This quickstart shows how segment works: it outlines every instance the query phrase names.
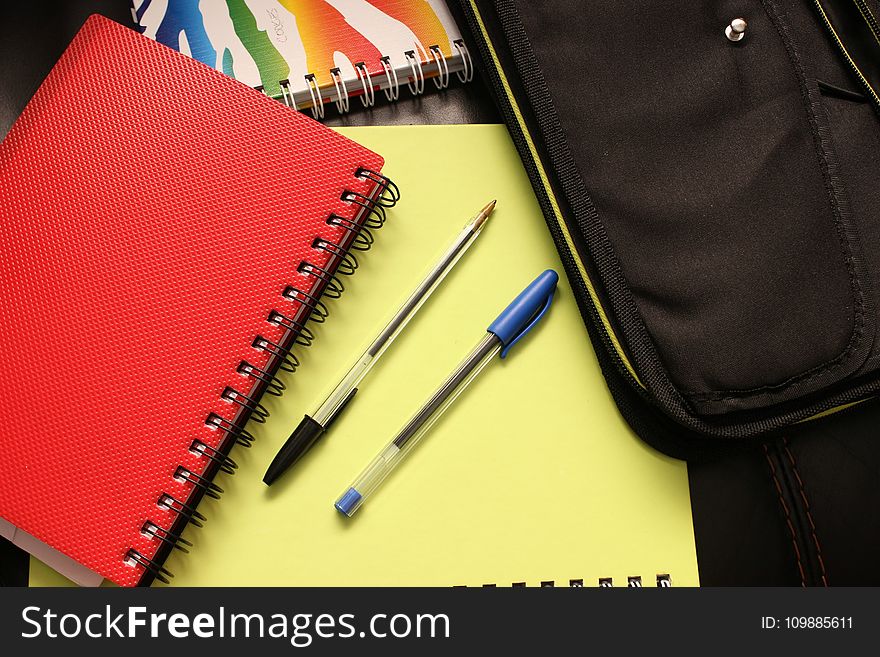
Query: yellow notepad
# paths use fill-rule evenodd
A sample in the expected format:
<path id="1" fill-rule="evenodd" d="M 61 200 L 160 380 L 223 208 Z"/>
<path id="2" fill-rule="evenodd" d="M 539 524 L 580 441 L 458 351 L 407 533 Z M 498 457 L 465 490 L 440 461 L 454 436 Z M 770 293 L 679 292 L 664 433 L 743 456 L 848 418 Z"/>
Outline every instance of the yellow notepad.
<path id="1" fill-rule="evenodd" d="M 236 446 L 231 455 L 241 466 L 235 476 L 220 475 L 216 482 L 227 491 L 220 501 L 208 499 L 199 507 L 209 519 L 204 528 L 189 527 L 184 536 L 195 544 L 191 554 L 175 553 L 167 564 L 177 585 L 540 585 L 543 581 L 566 587 L 574 579 L 594 587 L 601 578 L 612 578 L 615 586 L 626 586 L 629 577 L 639 577 L 645 586 L 656 585 L 658 575 L 669 575 L 673 586 L 698 584 L 686 465 L 649 449 L 624 423 L 607 390 L 568 283 L 517 153 L 503 125 L 348 128 L 340 132 L 387 156 L 387 174 L 400 185 L 403 196 L 354 277 L 345 278 L 346 296 L 330 306 L 331 319 L 314 327 L 315 345 L 300 352 L 301 370 L 284 378 L 289 388 L 282 398 L 263 398 L 272 414 L 266 425 L 248 425 L 258 440 L 250 451 Z M 355 518 L 345 519 L 333 507 L 334 500 L 484 334 L 489 322 L 545 268 L 555 268 L 563 278 L 547 318 L 504 359 L 490 364 Z M 493 197 L 499 204 L 482 235 L 370 374 L 353 403 L 310 453 L 270 489 L 261 482 L 266 467 L 302 416 L 313 411 L 467 221 Z M 31 584 L 61 584 L 60 577 L 32 560 Z"/>

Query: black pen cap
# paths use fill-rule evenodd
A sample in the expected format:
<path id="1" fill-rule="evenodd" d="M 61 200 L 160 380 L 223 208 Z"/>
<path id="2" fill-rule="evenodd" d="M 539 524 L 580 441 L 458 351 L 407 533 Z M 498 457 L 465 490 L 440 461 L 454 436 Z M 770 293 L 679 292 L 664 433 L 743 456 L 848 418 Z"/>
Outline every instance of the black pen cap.
<path id="1" fill-rule="evenodd" d="M 284 472 L 301 458 L 314 444 L 324 431 L 324 427 L 306 414 L 303 419 L 279 451 L 268 468 L 263 478 L 265 484 L 270 485 L 280 477 Z"/>

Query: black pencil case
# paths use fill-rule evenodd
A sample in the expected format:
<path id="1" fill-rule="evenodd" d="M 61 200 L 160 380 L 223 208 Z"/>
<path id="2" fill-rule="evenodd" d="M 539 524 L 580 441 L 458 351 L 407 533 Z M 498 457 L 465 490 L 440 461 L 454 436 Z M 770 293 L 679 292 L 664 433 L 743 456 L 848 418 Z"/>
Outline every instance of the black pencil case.
<path id="1" fill-rule="evenodd" d="M 691 458 L 723 446 L 778 436 L 788 427 L 839 412 L 876 395 L 880 385 L 880 347 L 876 318 L 880 303 L 880 96 L 880 35 L 872 8 L 864 1 L 743 0 L 685 3 L 459 0 L 454 8 L 518 149 L 563 262 L 609 386 L 623 415 L 645 441 L 674 456 Z"/>

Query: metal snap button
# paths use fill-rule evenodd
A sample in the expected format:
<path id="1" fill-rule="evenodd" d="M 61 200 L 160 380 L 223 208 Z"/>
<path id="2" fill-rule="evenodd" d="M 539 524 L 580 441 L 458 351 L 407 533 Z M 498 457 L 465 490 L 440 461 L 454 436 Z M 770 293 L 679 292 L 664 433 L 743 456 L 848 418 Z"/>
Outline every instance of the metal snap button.
<path id="1" fill-rule="evenodd" d="M 737 42 L 743 39 L 745 35 L 745 31 L 747 27 L 747 21 L 741 18 L 734 18 L 731 22 L 725 29 L 725 34 L 728 40 L 732 42 Z"/>

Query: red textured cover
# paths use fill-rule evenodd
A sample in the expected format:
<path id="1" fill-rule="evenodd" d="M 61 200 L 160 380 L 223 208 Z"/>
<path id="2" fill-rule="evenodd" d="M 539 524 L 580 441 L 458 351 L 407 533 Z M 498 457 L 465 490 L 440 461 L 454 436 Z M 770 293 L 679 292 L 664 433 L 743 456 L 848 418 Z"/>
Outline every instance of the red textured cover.
<path id="1" fill-rule="evenodd" d="M 339 242 L 343 230 L 324 223 L 331 211 L 350 218 L 354 210 L 339 198 L 346 189 L 370 195 L 375 185 L 353 177 L 358 166 L 381 170 L 382 158 L 238 82 L 111 21 L 94 15 L 83 27 L 0 146 L 0 355 L 6 372 L 0 381 L 0 516 L 120 585 L 136 585 L 145 569 L 123 563 L 130 546 L 151 558 L 160 544 L 139 533 L 146 519 L 170 528 L 177 516 L 155 504 L 164 491 L 184 501 L 192 487 L 172 478 L 178 464 L 202 473 L 208 461 L 188 451 L 195 438 L 215 447 L 221 436 L 203 424 L 210 411 L 232 419 L 237 407 L 219 398 L 227 384 L 245 393 L 254 381 L 235 372 L 242 358 L 263 367 L 268 355 L 251 347 L 257 333 L 278 341 L 282 330 L 265 322 L 272 308 L 293 316 L 296 304 L 280 297 L 287 284 L 310 290 L 315 280 L 296 272 L 301 259 L 323 266 L 329 256 L 311 246 L 315 235 Z"/>

